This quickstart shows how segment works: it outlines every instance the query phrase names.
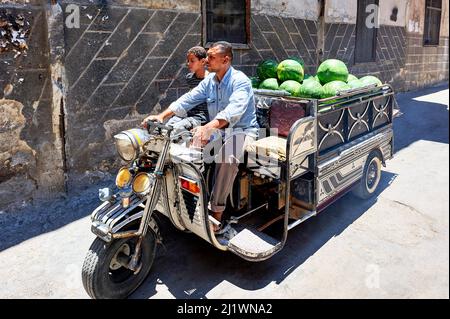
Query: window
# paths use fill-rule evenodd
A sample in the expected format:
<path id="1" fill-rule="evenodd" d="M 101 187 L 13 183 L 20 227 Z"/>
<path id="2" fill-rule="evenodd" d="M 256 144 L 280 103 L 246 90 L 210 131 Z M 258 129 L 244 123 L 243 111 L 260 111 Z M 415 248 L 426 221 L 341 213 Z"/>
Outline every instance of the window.
<path id="1" fill-rule="evenodd" d="M 250 0 L 236 0 L 232 1 L 226 0 L 202 0 L 203 28 L 203 35 L 202 33 L 203 45 L 206 47 L 217 41 L 228 41 L 236 48 L 248 48 L 250 36 Z"/>
<path id="2" fill-rule="evenodd" d="M 439 39 L 441 19 L 442 4 L 442 0 L 426 0 L 425 15 L 424 35 L 423 42 L 424 45 L 439 45 Z"/>
<path id="3" fill-rule="evenodd" d="M 358 0 L 357 14 L 356 33 L 355 53 L 354 56 L 355 63 L 363 63 L 372 62 L 376 61 L 377 30 L 377 25 L 367 24 L 367 20 L 372 21 L 371 18 L 376 19 L 378 12 L 374 13 L 371 8 L 378 8 L 378 0 Z"/>

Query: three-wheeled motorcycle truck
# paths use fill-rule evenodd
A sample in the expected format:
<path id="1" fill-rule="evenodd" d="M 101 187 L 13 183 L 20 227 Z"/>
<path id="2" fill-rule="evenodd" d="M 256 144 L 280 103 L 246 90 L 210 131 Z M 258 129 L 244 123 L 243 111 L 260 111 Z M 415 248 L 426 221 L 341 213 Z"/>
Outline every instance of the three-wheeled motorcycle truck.
<path id="1" fill-rule="evenodd" d="M 135 128 L 115 134 L 116 147 L 119 155 L 127 163 L 117 174 L 115 190 L 100 189 L 100 199 L 104 202 L 93 211 L 91 231 L 97 236 L 86 255 L 82 271 L 82 280 L 87 293 L 93 298 L 124 298 L 133 292 L 146 278 L 154 261 L 158 244 L 162 242 L 156 215 L 164 215 L 177 229 L 199 236 L 218 249 L 231 252 L 249 261 L 262 261 L 273 256 L 284 247 L 289 231 L 323 210 L 350 190 L 362 198 L 368 198 L 375 193 L 381 177 L 381 166 L 393 156 L 393 119 L 394 93 L 392 87 L 386 84 L 339 92 L 335 97 L 324 99 L 295 98 L 275 91 L 255 90 L 257 118 L 262 130 L 258 139 L 246 146 L 244 160 L 240 165 L 225 213 L 228 226 L 225 232 L 216 235 L 213 230 L 213 220 L 209 216 L 207 206 L 214 179 L 214 162 L 207 160 L 204 150 L 189 147 L 189 139 L 161 123 L 148 122 L 147 129 Z"/>

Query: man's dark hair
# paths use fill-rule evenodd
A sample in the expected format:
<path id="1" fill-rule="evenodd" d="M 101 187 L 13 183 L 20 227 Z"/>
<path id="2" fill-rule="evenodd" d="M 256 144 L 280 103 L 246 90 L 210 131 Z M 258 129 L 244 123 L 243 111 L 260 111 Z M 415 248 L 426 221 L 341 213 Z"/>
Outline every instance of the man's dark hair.
<path id="1" fill-rule="evenodd" d="M 196 56 L 199 60 L 204 59 L 207 57 L 207 52 L 203 47 L 199 46 L 196 46 L 191 48 L 187 51 L 187 55 L 192 54 Z"/>
<path id="2" fill-rule="evenodd" d="M 234 60 L 233 59 L 233 53 L 232 46 L 229 42 L 223 41 L 219 41 L 212 44 L 211 48 L 218 47 L 220 51 L 220 53 L 224 54 L 226 56 L 230 57 L 230 61 Z"/>

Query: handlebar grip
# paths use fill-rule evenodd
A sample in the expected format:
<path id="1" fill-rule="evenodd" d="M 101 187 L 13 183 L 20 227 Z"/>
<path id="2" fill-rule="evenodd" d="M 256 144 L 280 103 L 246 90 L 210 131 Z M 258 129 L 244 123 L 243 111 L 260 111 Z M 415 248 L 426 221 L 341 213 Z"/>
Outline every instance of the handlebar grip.
<path id="1" fill-rule="evenodd" d="M 172 127 L 167 126 L 164 124 L 160 122 L 151 120 L 148 120 L 147 123 L 147 128 L 149 132 L 155 128 L 163 129 L 169 131 L 173 130 L 172 129 Z"/>

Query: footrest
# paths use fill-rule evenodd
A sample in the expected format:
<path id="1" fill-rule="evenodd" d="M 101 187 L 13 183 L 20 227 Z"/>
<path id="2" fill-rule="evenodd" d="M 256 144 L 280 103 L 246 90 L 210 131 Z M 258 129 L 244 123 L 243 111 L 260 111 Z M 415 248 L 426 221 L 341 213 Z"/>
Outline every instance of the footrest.
<path id="1" fill-rule="evenodd" d="M 256 229 L 244 228 L 229 241 L 228 245 L 230 249 L 235 251 L 246 256 L 255 258 L 261 255 L 264 255 L 271 252 L 279 242 L 279 241 L 264 233 L 260 232 Z"/>

